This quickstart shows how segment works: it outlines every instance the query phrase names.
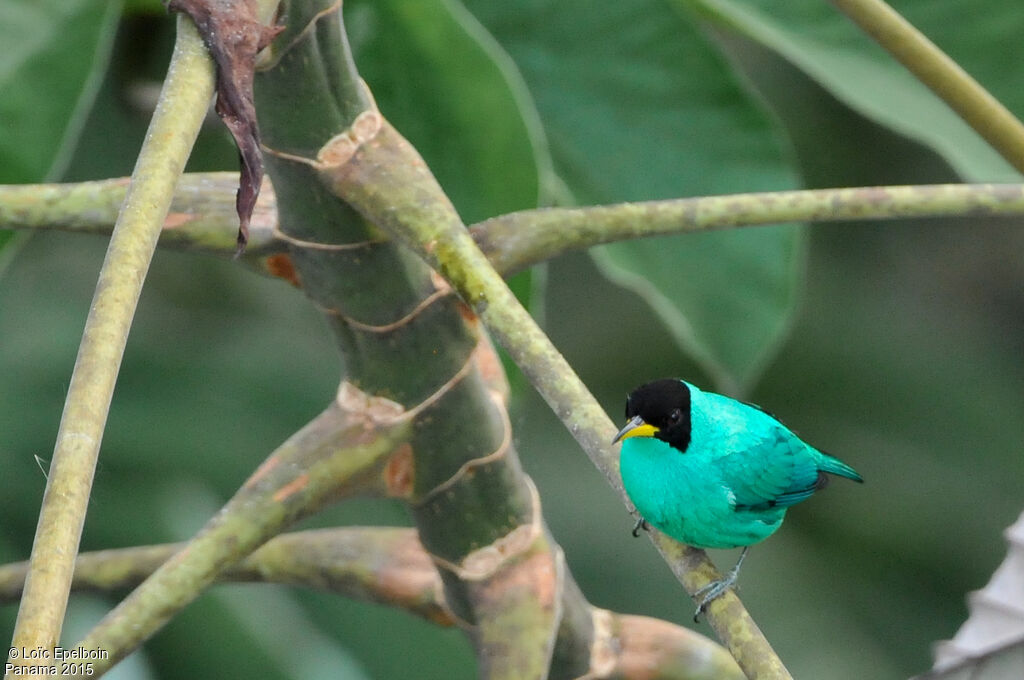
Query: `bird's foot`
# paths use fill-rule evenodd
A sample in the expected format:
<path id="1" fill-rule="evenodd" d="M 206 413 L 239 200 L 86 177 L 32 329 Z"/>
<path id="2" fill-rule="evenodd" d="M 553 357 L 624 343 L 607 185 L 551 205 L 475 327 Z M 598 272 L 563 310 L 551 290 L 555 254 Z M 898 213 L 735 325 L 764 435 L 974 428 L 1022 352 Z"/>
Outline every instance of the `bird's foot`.
<path id="1" fill-rule="evenodd" d="M 649 531 L 650 527 L 649 523 L 642 517 L 639 517 L 632 531 L 633 537 L 639 537 L 641 529 L 646 532 Z"/>
<path id="2" fill-rule="evenodd" d="M 723 579 L 713 581 L 699 589 L 693 594 L 693 598 L 703 597 L 694 614 L 694 622 L 699 623 L 700 616 L 705 613 L 709 604 L 733 586 L 737 579 L 743 561 L 747 553 L 748 547 L 744 547 L 736 564 L 726 575 Z"/>
<path id="3" fill-rule="evenodd" d="M 723 579 L 714 581 L 699 589 L 693 596 L 695 599 L 704 595 L 694 614 L 694 622 L 699 623 L 701 615 L 705 613 L 709 604 L 734 585 L 736 579 L 736 575 L 731 570 L 728 575 Z"/>

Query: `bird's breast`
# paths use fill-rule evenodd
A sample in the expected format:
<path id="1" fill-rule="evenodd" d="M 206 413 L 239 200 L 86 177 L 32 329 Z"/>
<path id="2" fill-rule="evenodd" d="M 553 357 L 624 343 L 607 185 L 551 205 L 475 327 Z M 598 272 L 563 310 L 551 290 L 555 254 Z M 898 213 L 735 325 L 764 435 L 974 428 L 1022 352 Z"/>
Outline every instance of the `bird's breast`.
<path id="1" fill-rule="evenodd" d="M 730 548 L 755 543 L 771 534 L 781 522 L 783 511 L 772 512 L 767 515 L 736 511 L 735 495 L 724 481 L 714 458 L 703 456 L 694 451 L 683 453 L 656 439 L 636 437 L 625 441 L 621 447 L 620 469 L 625 489 L 641 516 L 661 531 L 686 544 L 703 548 Z"/>

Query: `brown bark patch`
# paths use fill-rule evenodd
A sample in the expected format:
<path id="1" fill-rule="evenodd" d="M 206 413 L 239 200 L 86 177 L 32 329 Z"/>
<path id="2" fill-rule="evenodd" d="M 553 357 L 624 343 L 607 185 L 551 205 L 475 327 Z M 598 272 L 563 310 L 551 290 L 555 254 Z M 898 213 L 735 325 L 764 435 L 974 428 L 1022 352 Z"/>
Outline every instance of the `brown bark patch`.
<path id="1" fill-rule="evenodd" d="M 303 473 L 291 482 L 281 487 L 272 497 L 275 502 L 281 502 L 304 489 L 309 484 L 309 474 Z"/>
<path id="2" fill-rule="evenodd" d="M 171 212 L 165 218 L 163 226 L 164 229 L 173 229 L 188 223 L 192 220 L 193 216 L 187 213 Z"/>
<path id="3" fill-rule="evenodd" d="M 279 465 L 281 461 L 279 457 L 273 456 L 264 461 L 249 478 L 244 486 L 251 487 L 255 485 Z"/>
<path id="4" fill-rule="evenodd" d="M 281 278 L 287 281 L 297 288 L 302 288 L 301 283 L 297 272 L 289 255 L 284 253 L 279 253 L 266 258 L 265 263 L 266 269 L 270 275 Z"/>
<path id="5" fill-rule="evenodd" d="M 411 498 L 415 477 L 415 468 L 413 447 L 405 442 L 397 448 L 390 456 L 384 470 L 385 485 L 389 496 L 401 498 Z"/>

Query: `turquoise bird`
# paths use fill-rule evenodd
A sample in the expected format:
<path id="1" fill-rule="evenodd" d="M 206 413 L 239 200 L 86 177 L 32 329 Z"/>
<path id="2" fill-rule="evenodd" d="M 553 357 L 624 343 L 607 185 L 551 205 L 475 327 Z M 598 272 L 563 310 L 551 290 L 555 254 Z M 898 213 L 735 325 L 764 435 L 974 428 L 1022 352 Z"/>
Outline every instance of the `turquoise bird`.
<path id="1" fill-rule="evenodd" d="M 633 535 L 647 522 L 678 541 L 699 548 L 744 548 L 738 561 L 726 577 L 703 588 L 694 597 L 704 596 L 695 614 L 696 621 L 710 602 L 734 584 L 748 547 L 765 539 L 780 527 L 787 509 L 826 487 L 830 473 L 863 483 L 861 476 L 847 464 L 808 445 L 773 416 L 758 407 L 700 389 L 680 379 L 663 379 L 644 384 L 629 395 L 626 404 L 627 423 L 617 434 L 612 443 L 621 441 L 620 468 L 624 486 L 640 517 Z"/>

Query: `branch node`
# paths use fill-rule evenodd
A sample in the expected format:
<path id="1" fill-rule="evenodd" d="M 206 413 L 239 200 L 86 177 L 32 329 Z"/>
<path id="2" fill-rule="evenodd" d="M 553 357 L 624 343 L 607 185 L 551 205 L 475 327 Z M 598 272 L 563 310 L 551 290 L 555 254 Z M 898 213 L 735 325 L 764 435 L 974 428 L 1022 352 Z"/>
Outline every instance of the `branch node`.
<path id="1" fill-rule="evenodd" d="M 357 116 L 348 130 L 343 131 L 326 142 L 318 153 L 317 158 L 319 169 L 324 170 L 336 169 L 348 163 L 360 148 L 368 141 L 376 137 L 383 125 L 383 118 L 377 110 L 373 109 L 364 111 Z"/>
<path id="2" fill-rule="evenodd" d="M 347 381 L 343 381 L 340 386 L 336 398 L 337 404 L 345 411 L 356 417 L 363 417 L 367 429 L 391 424 L 403 417 L 407 413 L 401 404 L 386 398 L 378 396 L 373 396 L 359 389 Z"/>

